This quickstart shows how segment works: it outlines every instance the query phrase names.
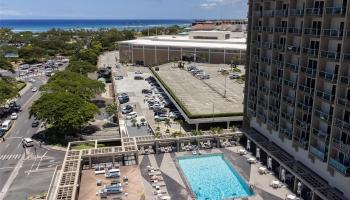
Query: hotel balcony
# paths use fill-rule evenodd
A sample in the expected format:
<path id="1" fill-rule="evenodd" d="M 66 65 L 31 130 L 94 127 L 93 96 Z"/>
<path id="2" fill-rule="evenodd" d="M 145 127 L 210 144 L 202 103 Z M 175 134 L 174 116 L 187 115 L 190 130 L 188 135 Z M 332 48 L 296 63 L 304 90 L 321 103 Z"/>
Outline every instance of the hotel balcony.
<path id="1" fill-rule="evenodd" d="M 270 95 L 276 98 L 280 98 L 281 93 L 274 90 L 270 90 Z"/>
<path id="2" fill-rule="evenodd" d="M 304 10 L 302 9 L 289 9 L 289 15 L 292 16 L 303 16 L 304 14 Z"/>
<path id="3" fill-rule="evenodd" d="M 346 37 L 349 38 L 350 38 L 350 30 L 347 30 L 346 33 Z"/>
<path id="4" fill-rule="evenodd" d="M 323 142 L 328 143 L 329 141 L 330 135 L 327 133 L 323 131 L 316 128 L 313 128 L 312 131 L 312 135 L 318 138 L 319 140 L 320 138 Z"/>
<path id="5" fill-rule="evenodd" d="M 275 16 L 288 16 L 288 10 L 276 10 L 275 12 Z"/>
<path id="6" fill-rule="evenodd" d="M 270 77 L 269 73 L 264 71 L 260 71 L 259 74 L 260 76 L 265 78 L 267 79 L 271 78 Z"/>
<path id="7" fill-rule="evenodd" d="M 264 17 L 269 17 L 274 16 L 274 10 L 264 10 L 262 14 Z"/>
<path id="8" fill-rule="evenodd" d="M 316 92 L 316 96 L 321 98 L 322 99 L 330 102 L 333 103 L 335 99 L 335 95 L 333 95 L 329 93 L 318 90 Z"/>
<path id="9" fill-rule="evenodd" d="M 339 172 L 343 174 L 343 175 L 348 177 L 349 175 L 350 177 L 350 167 L 348 163 L 348 165 L 343 164 L 337 160 L 336 160 L 332 158 L 330 158 L 329 161 L 329 165 L 335 169 Z M 349 163 L 349 161 L 347 162 Z"/>
<path id="10" fill-rule="evenodd" d="M 309 152 L 311 154 L 316 157 L 322 161 L 325 161 L 326 159 L 326 153 L 322 150 L 319 149 L 315 147 L 310 145 Z"/>
<path id="11" fill-rule="evenodd" d="M 267 64 L 271 64 L 272 59 L 267 57 L 262 57 L 261 56 L 260 61 Z"/>
<path id="12" fill-rule="evenodd" d="M 300 100 L 297 104 L 297 107 L 307 112 L 311 112 L 312 110 L 312 105 L 308 105 L 301 101 Z"/>
<path id="13" fill-rule="evenodd" d="M 294 120 L 293 116 L 294 115 L 286 112 L 281 112 L 281 117 L 288 121 L 288 122 L 293 123 L 293 118 Z"/>
<path id="14" fill-rule="evenodd" d="M 297 85 L 296 81 L 289 80 L 285 78 L 283 82 L 285 86 L 291 87 L 291 88 L 295 89 Z"/>
<path id="15" fill-rule="evenodd" d="M 324 112 L 318 109 L 315 109 L 314 112 L 315 116 L 316 116 L 322 120 L 323 120 L 329 124 L 329 126 L 332 122 L 332 114 Z"/>
<path id="16" fill-rule="evenodd" d="M 264 86 L 259 86 L 258 90 L 259 88 L 259 92 L 260 91 L 266 94 L 268 94 L 268 93 L 270 89 L 268 87 Z"/>
<path id="17" fill-rule="evenodd" d="M 350 144 L 345 144 L 344 142 L 337 138 L 333 138 L 332 143 L 332 147 L 338 150 L 339 151 L 346 153 L 346 154 L 350 154 Z"/>
<path id="18" fill-rule="evenodd" d="M 253 25 L 252 30 L 261 32 L 262 31 L 262 27 L 260 26 L 254 26 Z"/>
<path id="19" fill-rule="evenodd" d="M 285 45 L 284 44 L 280 44 L 276 43 L 277 44 L 273 44 L 273 48 L 276 49 L 284 51 L 285 49 Z"/>
<path id="20" fill-rule="evenodd" d="M 254 17 L 261 17 L 262 16 L 262 12 L 260 11 L 254 11 L 253 14 Z"/>
<path id="21" fill-rule="evenodd" d="M 305 53 L 310 56 L 317 57 L 319 52 L 319 49 L 314 49 L 303 47 L 303 53 Z"/>
<path id="22" fill-rule="evenodd" d="M 350 62 L 350 53 L 343 53 L 343 58 L 344 62 Z"/>
<path id="23" fill-rule="evenodd" d="M 322 36 L 328 37 L 332 37 L 339 38 L 341 39 L 343 35 L 343 31 L 341 31 L 337 29 L 324 29 L 322 33 Z"/>
<path id="24" fill-rule="evenodd" d="M 289 27 L 288 29 L 288 33 L 291 34 L 301 35 L 302 33 L 302 29 L 301 29 L 294 27 Z"/>
<path id="25" fill-rule="evenodd" d="M 277 131 L 279 126 L 278 122 L 272 121 L 273 120 L 268 120 L 267 123 L 267 125 L 276 131 Z"/>
<path id="26" fill-rule="evenodd" d="M 308 67 L 304 67 L 302 66 L 301 68 L 301 72 L 305 73 L 307 76 L 314 78 L 316 77 L 316 73 L 317 69 L 310 68 Z"/>
<path id="27" fill-rule="evenodd" d="M 274 66 L 275 66 L 281 69 L 283 69 L 284 62 L 282 61 L 276 60 L 272 60 L 273 67 Z"/>
<path id="28" fill-rule="evenodd" d="M 300 138 L 299 136 L 294 135 L 294 143 L 300 146 L 304 149 L 307 149 L 309 144 L 309 143 L 308 139 L 304 138 Z"/>
<path id="29" fill-rule="evenodd" d="M 299 84 L 299 90 L 311 95 L 313 95 L 314 91 L 314 88 L 301 84 Z"/>
<path id="30" fill-rule="evenodd" d="M 280 108 L 275 105 L 269 105 L 268 107 L 269 108 L 267 109 L 275 114 L 279 112 Z"/>
<path id="31" fill-rule="evenodd" d="M 266 102 L 263 100 L 259 99 L 257 102 L 257 104 L 261 106 L 266 109 L 267 109 L 268 105 L 267 102 Z"/>
<path id="32" fill-rule="evenodd" d="M 309 35 L 319 37 L 321 33 L 321 29 L 306 28 L 304 30 L 304 35 Z"/>
<path id="33" fill-rule="evenodd" d="M 255 117 L 256 116 L 256 112 L 254 108 L 248 107 L 248 116 L 251 117 Z"/>
<path id="34" fill-rule="evenodd" d="M 273 33 L 274 29 L 274 27 L 262 27 L 262 31 L 264 32 Z"/>
<path id="35" fill-rule="evenodd" d="M 287 51 L 289 51 L 299 54 L 301 50 L 301 48 L 297 46 L 289 45 L 287 47 Z"/>
<path id="36" fill-rule="evenodd" d="M 337 118 L 336 118 L 334 122 L 334 126 L 335 126 L 341 129 L 346 129 L 344 130 L 350 131 L 350 123 Z"/>
<path id="37" fill-rule="evenodd" d="M 251 67 L 250 72 L 251 74 L 255 74 L 256 75 L 257 74 L 257 70 L 252 68 Z"/>
<path id="38" fill-rule="evenodd" d="M 287 29 L 287 27 L 275 27 L 275 32 L 280 33 L 286 33 Z"/>
<path id="39" fill-rule="evenodd" d="M 328 15 L 333 15 L 331 16 L 340 15 L 345 15 L 346 11 L 346 7 L 326 7 L 325 10 L 325 14 Z"/>
<path id="40" fill-rule="evenodd" d="M 259 120 L 264 123 L 266 123 L 266 116 L 263 114 L 258 112 L 256 115 L 258 120 Z"/>
<path id="41" fill-rule="evenodd" d="M 350 108 L 350 101 L 344 98 L 337 98 L 337 104 L 343 106 L 347 108 Z"/>
<path id="42" fill-rule="evenodd" d="M 286 63 L 285 66 L 286 68 L 296 73 L 298 72 L 298 70 L 299 66 L 296 64 L 290 63 Z"/>
<path id="43" fill-rule="evenodd" d="M 271 78 L 271 80 L 279 83 L 280 85 L 282 82 L 283 78 L 276 75 L 272 75 Z"/>
<path id="44" fill-rule="evenodd" d="M 321 50 L 320 52 L 320 56 L 321 58 L 325 58 L 330 60 L 339 62 L 340 58 L 340 53 L 339 53 L 335 51 L 325 51 Z"/>
<path id="45" fill-rule="evenodd" d="M 292 106 L 294 106 L 295 100 L 295 98 L 293 97 L 288 96 L 284 95 L 283 94 L 282 100 Z"/>
<path id="46" fill-rule="evenodd" d="M 336 74 L 323 71 L 319 71 L 318 75 L 323 79 L 328 81 L 334 84 L 338 83 L 337 82 L 338 75 Z"/>
<path id="47" fill-rule="evenodd" d="M 305 11 L 306 9 L 305 15 L 318 16 L 322 16 L 323 14 L 323 9 L 317 8 L 306 8 Z"/>
<path id="48" fill-rule="evenodd" d="M 343 84 L 350 86 L 350 76 L 341 76 L 340 78 L 340 82 Z"/>
<path id="49" fill-rule="evenodd" d="M 290 141 L 292 138 L 292 130 L 289 130 L 284 128 L 280 128 L 280 135 L 281 133 L 284 137 L 285 135 Z"/>
<path id="50" fill-rule="evenodd" d="M 298 119 L 296 119 L 296 125 L 302 129 L 307 130 L 309 130 L 310 126 L 310 123 L 308 123 L 304 121 L 302 121 Z"/>
<path id="51" fill-rule="evenodd" d="M 272 49 L 273 45 L 271 42 L 263 42 L 261 46 L 263 48 L 268 49 Z"/>

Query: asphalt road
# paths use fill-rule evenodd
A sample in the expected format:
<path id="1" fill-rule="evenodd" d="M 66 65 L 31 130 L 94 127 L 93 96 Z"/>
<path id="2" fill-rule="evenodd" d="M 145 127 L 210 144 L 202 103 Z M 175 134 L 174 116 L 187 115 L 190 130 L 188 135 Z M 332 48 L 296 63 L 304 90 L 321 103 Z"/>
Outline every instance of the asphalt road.
<path id="1" fill-rule="evenodd" d="M 32 129 L 31 124 L 34 118 L 29 118 L 29 109 L 33 102 L 39 98 L 40 96 L 39 92 L 32 92 L 29 88 L 16 102 L 21 105 L 22 112 L 18 113 L 18 118 L 14 123 L 10 130 L 5 135 L 6 140 L 0 143 L 0 199 L 11 199 L 15 200 L 20 199 L 26 199 L 31 195 L 48 189 L 51 178 L 56 165 L 61 163 L 64 156 L 64 152 L 50 150 L 43 148 L 37 143 L 32 147 L 24 149 L 21 140 L 26 137 L 31 137 L 38 131 L 39 127 Z M 37 80 L 31 85 L 39 88 L 47 79 L 45 76 L 32 77 Z"/>

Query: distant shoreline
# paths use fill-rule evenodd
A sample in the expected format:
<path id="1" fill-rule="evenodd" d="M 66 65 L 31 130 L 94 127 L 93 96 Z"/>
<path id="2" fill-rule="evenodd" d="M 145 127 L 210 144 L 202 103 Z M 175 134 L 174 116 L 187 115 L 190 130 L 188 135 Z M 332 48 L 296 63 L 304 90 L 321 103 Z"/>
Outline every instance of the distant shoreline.
<path id="1" fill-rule="evenodd" d="M 43 32 L 47 31 L 51 29 L 76 30 L 91 30 L 108 29 L 115 28 L 120 30 L 127 29 L 142 30 L 153 27 L 167 27 L 176 25 L 181 26 L 189 26 L 196 20 L 188 19 L 139 19 L 129 19 L 131 20 L 123 19 L 4 19 L 0 21 L 0 28 L 8 28 L 15 32 L 31 31 L 32 32 Z"/>

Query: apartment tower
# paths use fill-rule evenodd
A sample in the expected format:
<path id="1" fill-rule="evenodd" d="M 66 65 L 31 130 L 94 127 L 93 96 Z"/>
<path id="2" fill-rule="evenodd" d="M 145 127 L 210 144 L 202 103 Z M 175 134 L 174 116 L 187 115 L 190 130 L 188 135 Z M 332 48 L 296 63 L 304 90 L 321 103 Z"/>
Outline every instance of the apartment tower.
<path id="1" fill-rule="evenodd" d="M 345 197 L 350 199 L 350 8 L 350 0 L 249 0 L 248 27 L 247 70 L 247 78 L 245 90 L 245 126 L 253 129 L 287 152 L 326 181 L 331 186 L 342 192 Z"/>

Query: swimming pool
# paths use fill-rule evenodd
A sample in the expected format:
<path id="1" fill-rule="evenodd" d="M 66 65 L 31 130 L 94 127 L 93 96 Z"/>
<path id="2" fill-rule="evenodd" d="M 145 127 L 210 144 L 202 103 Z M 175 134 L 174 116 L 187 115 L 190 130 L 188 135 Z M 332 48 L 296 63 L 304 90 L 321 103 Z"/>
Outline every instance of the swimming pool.
<path id="1" fill-rule="evenodd" d="M 209 155 L 189 156 L 183 156 L 177 158 L 179 164 L 192 190 L 196 196 L 197 200 L 220 200 L 230 198 L 239 198 L 251 196 L 252 194 L 247 183 L 243 179 L 228 162 L 224 158 L 223 154 L 207 154 Z"/>

